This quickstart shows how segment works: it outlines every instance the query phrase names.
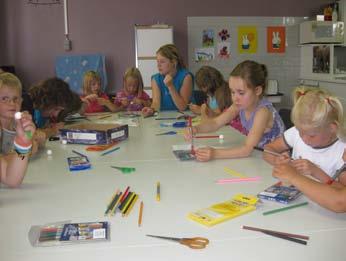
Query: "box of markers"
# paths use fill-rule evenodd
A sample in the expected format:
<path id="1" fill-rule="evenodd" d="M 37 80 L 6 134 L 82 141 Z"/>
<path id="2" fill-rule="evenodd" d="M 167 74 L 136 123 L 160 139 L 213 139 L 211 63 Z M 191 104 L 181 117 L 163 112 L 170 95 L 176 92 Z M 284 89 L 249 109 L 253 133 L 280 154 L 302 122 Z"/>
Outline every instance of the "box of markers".
<path id="1" fill-rule="evenodd" d="M 29 232 L 29 240 L 32 246 L 49 246 L 69 244 L 95 242 L 110 241 L 110 222 L 100 221 L 102 222 L 71 223 L 61 223 L 39 226 L 32 226 Z"/>
<path id="2" fill-rule="evenodd" d="M 89 145 L 98 144 L 109 144 L 117 141 L 121 141 L 127 139 L 129 135 L 128 125 L 110 124 L 81 123 L 77 124 L 70 125 L 64 128 L 59 130 L 60 134 L 60 139 L 65 140 L 69 143 L 78 144 L 85 144 Z"/>

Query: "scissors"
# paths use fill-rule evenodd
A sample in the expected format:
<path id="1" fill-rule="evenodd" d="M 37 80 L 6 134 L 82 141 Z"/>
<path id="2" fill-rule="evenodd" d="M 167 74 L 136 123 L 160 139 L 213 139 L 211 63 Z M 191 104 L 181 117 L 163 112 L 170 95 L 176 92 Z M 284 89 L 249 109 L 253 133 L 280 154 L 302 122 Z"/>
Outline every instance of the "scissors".
<path id="1" fill-rule="evenodd" d="M 209 244 L 209 240 L 206 238 L 201 237 L 185 238 L 179 238 L 162 236 L 152 235 L 147 234 L 146 236 L 172 241 L 177 242 L 188 247 L 192 249 L 204 249 Z"/>

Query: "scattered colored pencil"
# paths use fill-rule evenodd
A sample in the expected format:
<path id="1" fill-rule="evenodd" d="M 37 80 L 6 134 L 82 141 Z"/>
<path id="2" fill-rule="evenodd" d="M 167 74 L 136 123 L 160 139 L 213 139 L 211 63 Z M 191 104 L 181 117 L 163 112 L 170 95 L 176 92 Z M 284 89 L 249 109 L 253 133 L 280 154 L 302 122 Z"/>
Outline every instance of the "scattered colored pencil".
<path id="1" fill-rule="evenodd" d="M 233 176 L 235 176 L 241 178 L 246 178 L 248 177 L 238 172 L 227 167 L 224 167 L 224 171 Z"/>
<path id="2" fill-rule="evenodd" d="M 120 147 L 115 147 L 117 148 L 114 148 L 105 152 L 100 155 L 103 156 L 104 156 L 109 154 L 115 151 L 120 149 Z"/>
<path id="3" fill-rule="evenodd" d="M 72 150 L 72 152 L 82 157 L 88 158 L 87 157 L 87 156 L 75 150 Z"/>
<path id="4" fill-rule="evenodd" d="M 225 184 L 232 183 L 247 182 L 258 181 L 262 178 L 259 176 L 255 176 L 257 177 L 240 178 L 227 179 L 223 179 L 217 180 L 216 184 Z"/>
<path id="5" fill-rule="evenodd" d="M 246 226 L 242 226 L 243 229 L 255 231 L 262 232 L 270 232 L 280 234 L 286 236 L 297 238 L 308 240 L 309 240 L 309 237 L 304 235 L 295 234 L 289 233 L 278 231 L 271 230 L 265 229 L 254 227 Z"/>
<path id="6" fill-rule="evenodd" d="M 276 231 L 258 228 L 246 226 L 242 226 L 243 229 L 245 229 L 260 232 L 265 234 L 268 235 L 286 240 L 301 244 L 307 245 L 307 241 L 301 239 L 305 239 L 308 240 L 309 238 L 309 237 L 301 235 L 294 234 Z"/>
<path id="7" fill-rule="evenodd" d="M 296 205 L 291 205 L 286 207 L 280 208 L 265 212 L 263 212 L 263 215 L 268 215 L 273 214 L 284 211 L 295 208 L 303 206 L 308 205 L 308 202 L 302 202 L 304 203 L 294 204 Z"/>
<path id="8" fill-rule="evenodd" d="M 156 191 L 156 201 L 160 201 L 160 182 L 157 182 Z"/>
<path id="9" fill-rule="evenodd" d="M 193 138 L 199 139 L 203 139 L 204 138 L 208 139 L 209 137 L 211 139 L 216 138 L 220 138 L 220 135 L 206 135 L 202 136 L 196 136 Z"/>
<path id="10" fill-rule="evenodd" d="M 138 226 L 139 228 L 142 224 L 143 211 L 143 207 L 144 207 L 143 201 L 141 201 L 140 206 L 139 214 L 138 221 Z"/>

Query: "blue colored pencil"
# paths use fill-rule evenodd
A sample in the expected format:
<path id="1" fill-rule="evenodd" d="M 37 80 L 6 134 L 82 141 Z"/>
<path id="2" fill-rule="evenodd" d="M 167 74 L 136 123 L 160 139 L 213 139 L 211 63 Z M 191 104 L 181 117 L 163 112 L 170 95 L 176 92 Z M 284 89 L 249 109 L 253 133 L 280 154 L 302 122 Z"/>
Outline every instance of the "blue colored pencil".
<path id="1" fill-rule="evenodd" d="M 115 147 L 117 148 L 114 148 L 101 154 L 101 156 L 104 156 L 113 152 L 121 148 L 119 147 Z"/>

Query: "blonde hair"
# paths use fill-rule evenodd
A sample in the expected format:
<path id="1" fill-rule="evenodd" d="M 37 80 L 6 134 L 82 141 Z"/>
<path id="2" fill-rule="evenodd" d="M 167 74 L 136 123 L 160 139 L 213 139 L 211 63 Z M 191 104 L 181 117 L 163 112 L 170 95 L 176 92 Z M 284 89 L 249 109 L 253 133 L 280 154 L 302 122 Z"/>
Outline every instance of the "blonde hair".
<path id="1" fill-rule="evenodd" d="M 84 74 L 83 81 L 83 90 L 84 94 L 90 94 L 91 92 L 91 83 L 94 81 L 98 81 L 100 84 L 101 86 L 101 78 L 97 72 L 93 71 L 88 71 Z"/>
<path id="2" fill-rule="evenodd" d="M 223 76 L 218 70 L 213 67 L 209 66 L 202 66 L 196 73 L 195 77 L 197 85 L 200 89 L 206 86 L 208 94 L 214 97 L 215 95 L 216 100 L 221 111 L 227 108 L 231 105 L 231 99 L 230 90 L 228 84 L 225 80 Z"/>
<path id="3" fill-rule="evenodd" d="M 230 74 L 231 77 L 239 77 L 245 81 L 247 85 L 247 87 L 254 90 L 256 87 L 261 86 L 262 88 L 262 92 L 261 96 L 263 96 L 265 92 L 266 86 L 266 81 L 268 73 L 266 66 L 264 64 L 260 64 L 254 61 L 248 60 L 246 60 L 236 66 Z"/>
<path id="4" fill-rule="evenodd" d="M 133 67 L 131 67 L 127 69 L 124 75 L 123 80 L 124 89 L 127 93 L 126 86 L 126 80 L 131 77 L 131 78 L 136 79 L 138 83 L 137 90 L 137 97 L 140 97 L 142 94 L 144 87 L 142 76 L 140 72 L 137 68 Z"/>
<path id="5" fill-rule="evenodd" d="M 0 88 L 7 87 L 14 90 L 18 91 L 21 95 L 22 91 L 22 85 L 20 81 L 14 74 L 6 72 L 2 72 L 4 73 L 0 73 Z"/>
<path id="6" fill-rule="evenodd" d="M 339 138 L 344 140 L 346 136 L 345 128 L 344 123 L 343 106 L 339 99 L 331 94 L 327 91 L 320 88 L 314 87 L 298 86 L 293 92 L 293 97 L 294 105 L 291 114 L 291 118 L 294 125 L 299 126 L 303 125 L 311 127 L 311 129 L 320 129 L 327 128 L 329 124 L 335 123 L 339 129 L 337 134 Z"/>
<path id="7" fill-rule="evenodd" d="M 167 44 L 162 46 L 161 46 L 156 53 L 157 54 L 159 54 L 165 57 L 171 61 L 172 62 L 177 62 L 177 69 L 182 69 L 186 68 L 186 67 L 182 58 L 179 54 L 177 47 L 173 44 Z"/>

